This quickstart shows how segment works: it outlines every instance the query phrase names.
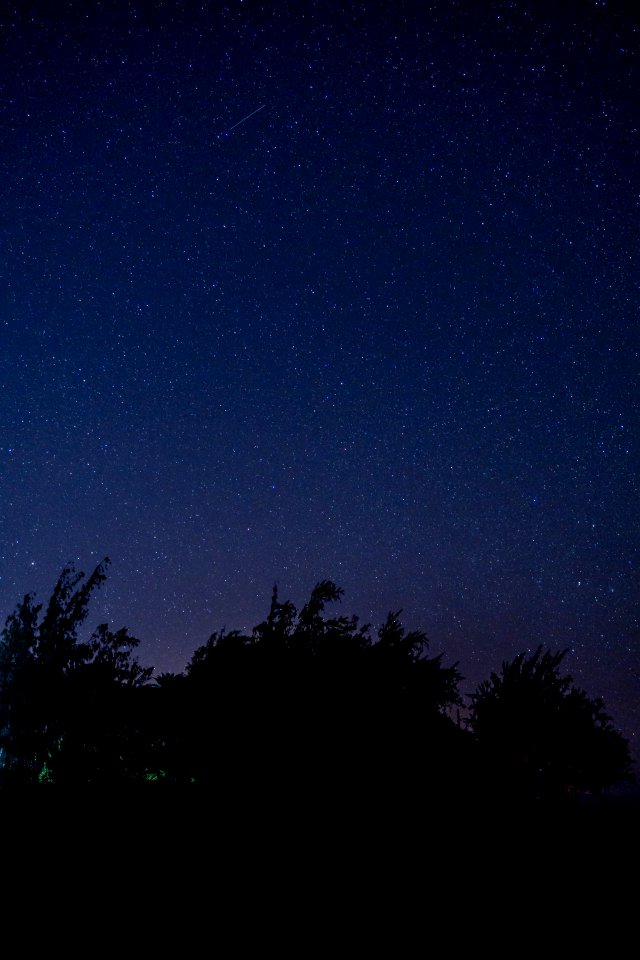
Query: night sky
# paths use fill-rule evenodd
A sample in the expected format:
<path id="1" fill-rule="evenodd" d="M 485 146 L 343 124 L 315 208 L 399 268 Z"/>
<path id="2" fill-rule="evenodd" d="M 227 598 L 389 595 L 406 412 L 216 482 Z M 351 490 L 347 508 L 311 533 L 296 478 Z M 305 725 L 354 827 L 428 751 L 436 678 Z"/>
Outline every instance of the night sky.
<path id="1" fill-rule="evenodd" d="M 0 63 L 0 614 L 3 621 L 27 591 L 46 602 L 65 562 L 89 573 L 104 555 L 112 559 L 107 583 L 93 599 L 88 626 L 107 620 L 140 638 L 139 661 L 178 673 L 215 628 L 248 630 L 266 616 L 273 584 L 299 607 L 319 579 L 331 579 L 346 590 L 338 612 L 378 625 L 398 608 L 408 629 L 424 629 L 446 665 L 458 661 L 465 693 L 522 650 L 570 648 L 563 666 L 590 695 L 600 697 L 637 754 L 640 737 L 640 663 L 638 558 L 638 26 L 616 2 L 252 3 L 221 3 L 2 4 Z"/>

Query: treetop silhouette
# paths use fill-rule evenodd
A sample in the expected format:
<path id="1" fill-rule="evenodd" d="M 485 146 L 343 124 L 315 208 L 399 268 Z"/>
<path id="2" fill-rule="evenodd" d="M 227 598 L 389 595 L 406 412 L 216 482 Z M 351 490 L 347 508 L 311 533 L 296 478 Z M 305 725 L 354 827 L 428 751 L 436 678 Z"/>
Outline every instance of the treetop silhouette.
<path id="1" fill-rule="evenodd" d="M 356 616 L 328 614 L 328 605 L 340 602 L 344 591 L 331 580 L 318 581 L 300 610 L 289 600 L 281 601 L 274 585 L 267 617 L 249 632 L 217 630 L 192 654 L 183 674 L 162 673 L 151 683 L 153 668 L 141 666 L 133 653 L 140 642 L 123 627 L 115 631 L 103 623 L 81 637 L 93 593 L 104 582 L 109 561 L 106 557 L 88 578 L 69 564 L 63 569 L 45 609 L 28 593 L 8 617 L 0 637 L 0 779 L 5 783 L 101 784 L 162 782 L 242 789 L 250 795 L 275 780 L 293 790 L 360 790 L 373 797 L 393 784 L 396 792 L 418 798 L 477 796 L 483 792 L 517 801 L 554 801 L 585 791 L 601 791 L 630 777 L 629 744 L 614 727 L 600 699 L 588 697 L 561 669 L 567 651 L 536 650 L 507 661 L 471 694 L 468 722 L 463 726 L 453 716 L 463 705 L 458 664 L 443 665 L 443 653 L 431 656 L 427 634 L 403 627 L 400 610 L 390 612 L 376 633 Z"/>
<path id="2" fill-rule="evenodd" d="M 614 728 L 600 698 L 592 698 L 574 685 L 571 675 L 561 673 L 561 667 L 568 651 L 553 652 L 539 647 L 531 654 L 522 652 L 512 660 L 503 662 L 500 673 L 492 672 L 489 679 L 481 683 L 472 695 L 469 722 L 491 774 L 502 790 L 507 789 L 528 799 L 552 800 L 586 790 L 597 793 L 614 783 L 631 779 L 631 767 L 628 741 Z"/>
<path id="3" fill-rule="evenodd" d="M 106 709 L 105 696 L 118 687 L 138 687 L 150 680 L 153 668 L 142 668 L 131 654 L 140 641 L 129 635 L 125 627 L 113 633 L 106 624 L 99 625 L 86 642 L 79 638 L 79 630 L 87 618 L 90 596 L 105 581 L 109 558 L 104 558 L 87 578 L 70 563 L 62 570 L 42 617 L 43 604 L 35 604 L 33 594 L 27 594 L 7 620 L 0 638 L 0 772 L 5 780 L 25 782 L 53 779 L 57 770 L 69 767 L 68 758 L 72 752 L 80 774 L 83 763 L 78 744 L 98 722 L 104 726 L 99 708 Z M 86 744 L 86 751 L 95 752 L 94 744 Z M 79 731 L 81 718 L 86 732 Z"/>

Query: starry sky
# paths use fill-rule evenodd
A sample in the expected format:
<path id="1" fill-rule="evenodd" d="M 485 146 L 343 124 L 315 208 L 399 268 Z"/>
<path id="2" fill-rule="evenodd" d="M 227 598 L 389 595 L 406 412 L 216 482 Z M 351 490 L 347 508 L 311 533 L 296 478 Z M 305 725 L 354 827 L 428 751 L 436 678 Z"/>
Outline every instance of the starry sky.
<path id="1" fill-rule="evenodd" d="M 600 696 L 637 753 L 640 738 L 640 637 L 638 631 L 638 26 L 621 4 L 598 2 L 341 2 L 105 3 L 3 4 L 0 16 L 0 612 L 3 621 L 26 591 L 45 601 L 65 562 L 89 572 L 104 555 L 112 559 L 107 582 L 91 603 L 89 626 L 105 620 L 138 636 L 140 662 L 178 673 L 215 628 L 248 630 L 266 616 L 272 587 L 301 606 L 318 579 L 331 578 L 346 591 L 338 611 L 378 627 L 389 610 L 401 610 L 406 627 L 424 630 L 446 663 L 460 662 L 463 694 L 522 650 L 569 648 L 565 668 L 590 695 Z"/>

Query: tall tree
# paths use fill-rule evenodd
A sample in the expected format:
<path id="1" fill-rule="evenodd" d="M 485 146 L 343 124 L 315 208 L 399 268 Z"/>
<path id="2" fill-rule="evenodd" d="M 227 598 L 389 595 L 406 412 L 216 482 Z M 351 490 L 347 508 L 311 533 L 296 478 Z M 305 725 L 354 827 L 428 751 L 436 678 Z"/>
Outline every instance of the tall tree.
<path id="1" fill-rule="evenodd" d="M 106 731 L 116 729 L 120 710 L 113 711 L 115 692 L 144 685 L 151 675 L 152 668 L 142 668 L 131 654 L 138 642 L 123 629 L 113 633 L 106 624 L 100 625 L 86 641 L 78 635 L 87 617 L 91 595 L 105 580 L 109 559 L 105 558 L 88 578 L 69 564 L 61 572 L 42 617 L 42 605 L 36 605 L 31 594 L 26 596 L 7 620 L 0 638 L 0 759 L 2 780 L 21 783 L 72 776 L 81 778 L 83 757 L 104 753 Z"/>

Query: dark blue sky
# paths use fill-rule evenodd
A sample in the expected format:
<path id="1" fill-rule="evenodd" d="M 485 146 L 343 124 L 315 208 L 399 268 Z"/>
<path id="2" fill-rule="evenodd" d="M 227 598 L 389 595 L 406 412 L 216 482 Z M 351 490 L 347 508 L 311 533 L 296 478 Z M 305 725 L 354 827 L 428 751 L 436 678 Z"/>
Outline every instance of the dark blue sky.
<path id="1" fill-rule="evenodd" d="M 617 3 L 230 3 L 23 5 L 2 13 L 0 71 L 0 370 L 0 612 L 4 618 L 26 591 L 46 600 L 62 567 L 69 559 L 88 572 L 105 554 L 112 558 L 109 580 L 94 601 L 90 627 L 107 618 L 140 638 L 140 661 L 178 672 L 215 628 L 250 628 L 265 616 L 274 581 L 283 597 L 301 605 L 318 579 L 331 578 L 346 590 L 341 611 L 380 625 L 389 609 L 402 609 L 405 625 L 425 630 L 447 664 L 458 660 L 467 693 L 505 658 L 539 645 L 571 649 L 565 667 L 591 695 L 601 695 L 624 735 L 640 741 L 640 641 L 638 631 L 638 26 Z"/>

